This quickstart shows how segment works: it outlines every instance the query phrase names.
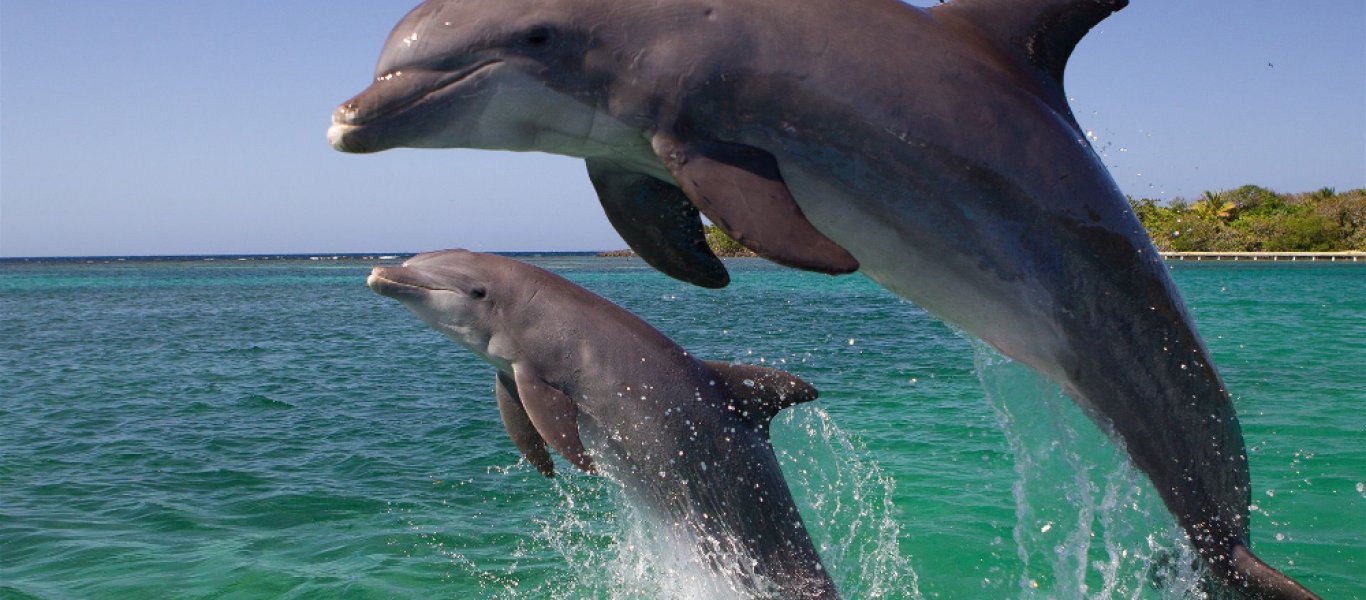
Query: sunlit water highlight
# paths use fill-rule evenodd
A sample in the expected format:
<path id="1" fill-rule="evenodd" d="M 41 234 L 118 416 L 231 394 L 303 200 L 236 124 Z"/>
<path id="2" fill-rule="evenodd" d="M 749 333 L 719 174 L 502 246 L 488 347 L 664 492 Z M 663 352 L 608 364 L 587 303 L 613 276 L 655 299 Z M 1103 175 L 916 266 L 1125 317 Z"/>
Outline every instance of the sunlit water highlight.
<path id="1" fill-rule="evenodd" d="M 521 461 L 497 418 L 490 368 L 362 285 L 371 260 L 0 264 L 0 598 L 278 597 L 731 598 L 732 587 L 699 563 L 687 541 L 672 543 L 623 501 L 611 482 L 560 466 L 561 477 L 549 482 Z M 729 261 L 736 283 L 722 291 L 699 290 L 661 277 L 637 261 L 583 257 L 532 258 L 627 307 L 703 358 L 765 364 L 790 370 L 823 390 L 820 403 L 788 410 L 775 421 L 773 444 L 825 564 L 848 598 L 1200 598 L 1188 547 L 1148 483 L 1058 390 L 859 277 L 833 278 L 778 269 L 756 261 Z M 1366 572 L 1366 416 L 1366 268 L 1316 265 L 1190 265 L 1174 272 L 1238 403 L 1254 473 L 1253 548 L 1327 597 L 1366 597 L 1360 573 Z"/>

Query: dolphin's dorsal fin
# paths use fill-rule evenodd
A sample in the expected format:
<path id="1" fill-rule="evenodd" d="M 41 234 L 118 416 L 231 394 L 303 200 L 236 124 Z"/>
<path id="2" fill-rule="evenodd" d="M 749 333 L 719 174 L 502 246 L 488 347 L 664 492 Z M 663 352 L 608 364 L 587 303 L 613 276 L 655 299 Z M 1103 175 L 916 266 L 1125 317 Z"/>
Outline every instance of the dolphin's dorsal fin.
<path id="1" fill-rule="evenodd" d="M 930 9 L 936 16 L 950 14 L 971 22 L 1001 46 L 1020 53 L 1026 61 L 1044 73 L 1061 88 L 1066 63 L 1074 48 L 1092 28 L 1113 13 L 1127 6 L 1129 0 L 954 0 Z"/>
<path id="2" fill-rule="evenodd" d="M 766 433 L 772 419 L 781 409 L 800 403 L 818 399 L 818 391 L 804 380 L 783 371 L 760 366 L 712 361 L 703 361 L 704 366 L 713 374 L 715 385 L 721 389 L 736 411 L 757 430 Z"/>

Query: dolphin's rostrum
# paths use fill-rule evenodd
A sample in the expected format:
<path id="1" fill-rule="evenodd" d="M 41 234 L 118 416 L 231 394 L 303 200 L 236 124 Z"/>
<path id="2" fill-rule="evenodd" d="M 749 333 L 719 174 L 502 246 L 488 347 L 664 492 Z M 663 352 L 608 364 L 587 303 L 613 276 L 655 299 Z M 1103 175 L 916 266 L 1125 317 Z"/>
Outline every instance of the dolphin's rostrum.
<path id="1" fill-rule="evenodd" d="M 399 266 L 375 267 L 366 282 L 376 292 L 399 300 L 420 319 L 496 367 L 496 400 L 507 431 L 531 464 L 548 477 L 554 473 L 549 446 L 582 470 L 604 472 L 622 485 L 623 492 L 660 522 L 681 525 L 682 534 L 693 537 L 703 560 L 730 580 L 746 598 L 838 599 L 838 593 L 810 540 L 767 438 L 770 420 L 784 407 L 816 399 L 817 391 L 805 382 L 782 371 L 757 366 L 698 360 L 648 324 L 616 305 L 552 273 L 509 258 L 458 250 L 420 254 Z"/>
<path id="2" fill-rule="evenodd" d="M 1136 466 L 1147 475 L 1212 572 L 1248 596 L 1307 598 L 1314 595 L 1253 557 L 1248 547 L 1251 491 L 1245 445 L 1231 400 L 1160 257 L 1071 114 L 1061 85 L 1067 60 L 1080 38 L 1128 0 L 957 0 L 925 10 L 890 0 L 428 0 L 397 24 L 381 56 L 375 83 L 336 111 L 328 139 L 341 151 L 368 152 L 403 146 L 535 150 L 582 157 L 610 221 L 644 260 L 670 275 L 705 286 L 724 286 L 728 276 L 700 239 L 702 214 L 743 244 L 782 264 L 829 273 L 860 272 L 1053 379 L 1122 444 Z"/>

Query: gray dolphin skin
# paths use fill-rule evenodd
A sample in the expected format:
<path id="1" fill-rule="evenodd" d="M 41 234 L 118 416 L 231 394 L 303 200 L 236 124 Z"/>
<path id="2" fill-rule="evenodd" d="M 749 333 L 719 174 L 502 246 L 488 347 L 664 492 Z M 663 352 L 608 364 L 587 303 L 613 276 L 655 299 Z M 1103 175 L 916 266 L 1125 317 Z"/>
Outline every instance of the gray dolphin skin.
<path id="1" fill-rule="evenodd" d="M 620 483 L 627 495 L 653 513 L 659 522 L 681 524 L 716 571 L 729 575 L 748 598 L 839 598 L 806 531 L 769 442 L 768 425 L 779 409 L 818 397 L 815 388 L 787 373 L 763 367 L 699 360 L 628 311 L 550 272 L 508 258 L 459 250 L 420 254 L 398 266 L 374 268 L 366 283 L 377 293 L 397 299 L 429 325 L 496 367 L 496 399 L 507 431 L 532 465 L 549 477 L 554 474 L 548 446 L 585 471 L 601 471 Z"/>
<path id="2" fill-rule="evenodd" d="M 1052 379 L 1125 448 L 1133 463 L 1147 475 L 1213 574 L 1246 597 L 1313 598 L 1312 593 L 1257 559 L 1249 549 L 1250 483 L 1246 450 L 1232 402 L 1158 253 L 1072 115 L 1061 84 L 1067 59 L 1080 38 L 1128 0 L 957 0 L 925 10 L 889 0 L 428 0 L 399 22 L 382 51 L 373 85 L 335 111 L 328 141 L 341 152 L 374 152 L 396 147 L 457 147 L 547 152 L 583 158 L 609 220 L 643 259 L 667 274 L 702 286 L 725 286 L 729 275 L 704 244 L 700 214 L 761 255 L 784 265 L 835 274 L 857 271 Z"/>

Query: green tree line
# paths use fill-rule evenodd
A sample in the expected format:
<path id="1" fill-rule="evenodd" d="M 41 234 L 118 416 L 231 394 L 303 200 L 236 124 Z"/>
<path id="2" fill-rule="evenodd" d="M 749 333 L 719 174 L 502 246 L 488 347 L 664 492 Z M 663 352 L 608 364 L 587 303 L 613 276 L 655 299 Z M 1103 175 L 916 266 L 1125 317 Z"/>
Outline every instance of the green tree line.
<path id="1" fill-rule="evenodd" d="M 749 257 L 756 256 L 756 254 L 736 241 L 714 224 L 706 224 L 703 229 L 708 245 L 717 257 Z"/>
<path id="2" fill-rule="evenodd" d="M 1165 204 L 1151 198 L 1129 199 L 1130 204 L 1160 251 L 1286 252 L 1366 251 L 1366 188 L 1337 193 L 1332 187 L 1296 194 L 1282 194 L 1254 185 L 1217 192 L 1206 191 L 1195 201 L 1178 198 Z M 708 244 L 718 256 L 727 257 L 755 255 L 710 223 L 704 228 Z"/>
<path id="3" fill-rule="evenodd" d="M 1128 200 L 1160 251 L 1184 252 L 1196 251 L 1247 252 L 1304 251 L 1366 251 L 1366 188 L 1337 193 L 1332 187 L 1299 194 L 1282 194 L 1254 185 L 1247 185 L 1219 192 L 1206 191 L 1196 200 L 1177 199 L 1165 204 L 1148 198 Z"/>

